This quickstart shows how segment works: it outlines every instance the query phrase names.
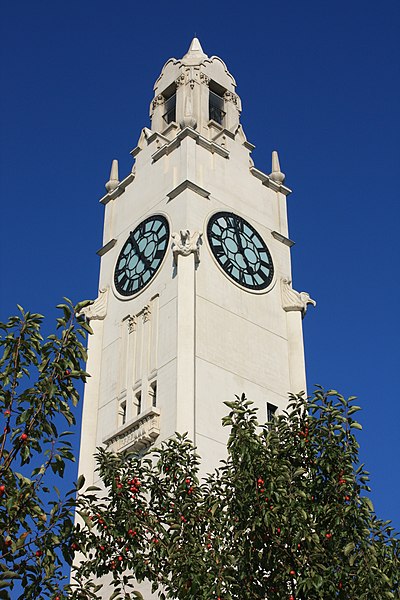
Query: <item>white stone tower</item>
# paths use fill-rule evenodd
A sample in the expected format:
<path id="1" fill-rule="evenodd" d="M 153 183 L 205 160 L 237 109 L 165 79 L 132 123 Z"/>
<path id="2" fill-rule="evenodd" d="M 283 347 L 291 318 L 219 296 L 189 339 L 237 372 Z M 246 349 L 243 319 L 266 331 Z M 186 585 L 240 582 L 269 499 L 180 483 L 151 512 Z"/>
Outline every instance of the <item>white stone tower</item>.
<path id="1" fill-rule="evenodd" d="M 290 191 L 285 185 L 276 151 L 272 153 L 272 172 L 268 175 L 256 168 L 250 156 L 253 147 L 246 138 L 240 122 L 241 104 L 233 77 L 219 57 L 208 57 L 195 37 L 183 59 L 169 59 L 156 82 L 150 109 L 151 128 L 144 127 L 132 155 L 135 160 L 131 174 L 119 181 L 117 160 L 113 162 L 106 195 L 100 200 L 105 207 L 103 247 L 98 251 L 101 259 L 99 297 L 86 311 L 95 334 L 89 340 L 88 381 L 85 389 L 79 471 L 85 475 L 88 486 L 94 481 L 94 449 L 104 443 L 114 450 L 127 449 L 142 450 L 173 435 L 175 431 L 188 432 L 203 459 L 204 472 L 214 468 L 223 455 L 228 432 L 220 424 L 227 409 L 223 402 L 243 392 L 260 407 L 260 419 L 286 406 L 289 391 L 296 393 L 306 389 L 302 328 L 302 319 L 311 300 L 308 294 L 295 292 L 291 286 L 290 238 L 288 234 L 286 198 Z"/>

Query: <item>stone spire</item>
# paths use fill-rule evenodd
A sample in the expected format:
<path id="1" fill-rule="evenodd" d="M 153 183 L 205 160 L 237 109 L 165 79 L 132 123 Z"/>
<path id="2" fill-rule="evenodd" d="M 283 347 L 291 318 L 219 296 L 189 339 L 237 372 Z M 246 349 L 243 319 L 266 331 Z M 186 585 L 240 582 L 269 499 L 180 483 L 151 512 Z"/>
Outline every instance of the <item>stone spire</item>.
<path id="1" fill-rule="evenodd" d="M 118 160 L 114 159 L 112 162 L 111 170 L 110 175 L 110 179 L 105 185 L 107 191 L 110 192 L 117 188 L 120 182 L 119 183 L 118 166 Z"/>
<path id="2" fill-rule="evenodd" d="M 204 52 L 198 38 L 194 37 L 187 52 L 184 56 L 183 59 L 186 63 L 189 59 L 190 63 L 192 61 L 198 62 L 208 57 Z"/>
<path id="3" fill-rule="evenodd" d="M 269 176 L 273 181 L 279 184 L 283 183 L 285 179 L 285 175 L 280 169 L 280 165 L 278 153 L 277 151 L 273 151 L 272 154 L 272 170 Z"/>

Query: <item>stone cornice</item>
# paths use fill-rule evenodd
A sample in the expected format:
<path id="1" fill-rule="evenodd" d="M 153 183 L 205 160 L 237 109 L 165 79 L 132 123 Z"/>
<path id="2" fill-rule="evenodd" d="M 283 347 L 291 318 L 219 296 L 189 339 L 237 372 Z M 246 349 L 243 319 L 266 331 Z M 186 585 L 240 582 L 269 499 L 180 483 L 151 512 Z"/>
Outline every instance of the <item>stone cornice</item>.
<path id="1" fill-rule="evenodd" d="M 123 179 L 113 191 L 109 192 L 100 199 L 99 202 L 105 205 L 110 201 L 115 199 L 123 193 L 128 185 L 135 179 L 135 175 L 132 171 L 125 179 Z"/>
<path id="2" fill-rule="evenodd" d="M 291 189 L 281 184 L 279 184 L 272 180 L 269 175 L 266 174 L 259 170 L 254 167 L 250 167 L 250 173 L 262 182 L 262 184 L 269 188 L 273 190 L 281 193 L 285 195 L 285 196 L 289 195 L 292 191 Z"/>
<path id="3" fill-rule="evenodd" d="M 212 153 L 218 154 L 224 158 L 228 158 L 229 154 L 229 151 L 214 142 L 208 140 L 202 136 L 196 131 L 190 127 L 186 127 L 178 133 L 176 137 L 171 141 L 162 146 L 152 155 L 153 162 L 155 162 L 164 156 L 169 154 L 178 147 L 179 147 L 182 141 L 188 137 L 192 138 L 200 146 Z"/>

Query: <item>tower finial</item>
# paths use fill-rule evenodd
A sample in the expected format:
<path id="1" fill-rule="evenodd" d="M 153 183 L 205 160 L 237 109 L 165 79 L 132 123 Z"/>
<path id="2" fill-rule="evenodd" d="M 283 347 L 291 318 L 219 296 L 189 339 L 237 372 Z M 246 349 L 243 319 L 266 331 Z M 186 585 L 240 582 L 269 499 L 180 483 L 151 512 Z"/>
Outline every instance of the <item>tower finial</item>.
<path id="1" fill-rule="evenodd" d="M 280 164 L 279 159 L 278 152 L 274 150 L 272 153 L 272 170 L 269 176 L 273 181 L 279 184 L 283 183 L 285 179 L 285 175 L 280 169 Z"/>
<path id="2" fill-rule="evenodd" d="M 107 191 L 110 192 L 117 188 L 120 182 L 119 183 L 118 166 L 118 160 L 114 159 L 112 162 L 110 174 L 110 179 L 105 185 Z"/>
<path id="3" fill-rule="evenodd" d="M 198 38 L 196 37 L 195 36 L 192 40 L 190 45 L 188 51 L 183 58 L 200 58 L 207 57 L 203 50 L 200 42 Z"/>

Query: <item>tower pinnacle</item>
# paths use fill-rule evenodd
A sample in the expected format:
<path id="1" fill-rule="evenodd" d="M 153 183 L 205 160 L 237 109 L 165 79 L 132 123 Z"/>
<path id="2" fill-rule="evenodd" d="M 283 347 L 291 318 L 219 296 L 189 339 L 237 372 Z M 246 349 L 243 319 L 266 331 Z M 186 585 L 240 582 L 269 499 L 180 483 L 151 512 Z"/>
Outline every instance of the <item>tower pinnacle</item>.
<path id="1" fill-rule="evenodd" d="M 187 53 L 185 54 L 183 58 L 206 58 L 207 56 L 204 52 L 200 43 L 199 39 L 196 37 L 194 37 L 191 42 L 190 46 Z"/>

